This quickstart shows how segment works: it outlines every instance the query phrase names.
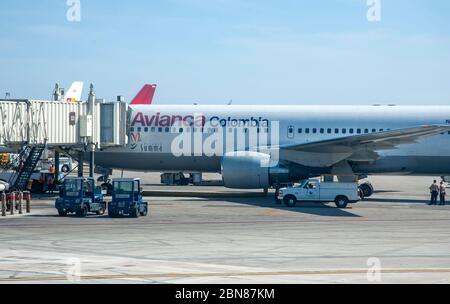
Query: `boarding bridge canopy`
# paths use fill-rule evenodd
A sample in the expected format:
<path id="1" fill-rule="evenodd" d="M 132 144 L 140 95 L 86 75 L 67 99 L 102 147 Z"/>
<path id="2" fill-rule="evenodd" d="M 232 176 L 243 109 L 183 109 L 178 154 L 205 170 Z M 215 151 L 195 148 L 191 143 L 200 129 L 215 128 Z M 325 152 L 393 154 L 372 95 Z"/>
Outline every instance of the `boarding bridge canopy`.
<path id="1" fill-rule="evenodd" d="M 10 147 L 27 144 L 32 145 L 46 144 L 50 146 L 81 146 L 87 143 L 93 143 L 100 147 L 122 146 L 126 145 L 127 115 L 128 106 L 125 102 L 109 103 L 94 103 L 91 109 L 88 102 L 75 103 L 54 101 L 34 100 L 0 100 L 0 146 Z"/>

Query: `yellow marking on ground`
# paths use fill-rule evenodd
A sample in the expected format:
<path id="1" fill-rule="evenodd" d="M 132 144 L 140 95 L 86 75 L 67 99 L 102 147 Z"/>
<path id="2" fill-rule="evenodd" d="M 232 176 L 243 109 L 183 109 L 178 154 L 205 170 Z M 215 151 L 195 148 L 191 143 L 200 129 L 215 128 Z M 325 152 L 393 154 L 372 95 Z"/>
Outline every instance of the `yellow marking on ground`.
<path id="1" fill-rule="evenodd" d="M 352 270 L 322 270 L 312 271 L 260 272 L 212 273 L 170 273 L 131 275 L 103 275 L 81 276 L 79 280 L 100 280 L 141 279 L 164 278 L 186 278 L 191 277 L 195 278 L 208 277 L 235 277 L 258 276 L 305 276 L 328 275 L 342 275 L 365 274 L 369 271 L 366 269 L 354 269 Z M 434 273 L 450 273 L 450 269 L 446 268 L 436 268 L 434 269 L 386 269 L 381 271 L 381 274 L 410 274 L 415 273 L 419 274 Z M 53 277 L 34 277 L 0 278 L 0 282 L 22 282 L 45 281 L 66 281 L 67 277 L 58 276 Z"/>

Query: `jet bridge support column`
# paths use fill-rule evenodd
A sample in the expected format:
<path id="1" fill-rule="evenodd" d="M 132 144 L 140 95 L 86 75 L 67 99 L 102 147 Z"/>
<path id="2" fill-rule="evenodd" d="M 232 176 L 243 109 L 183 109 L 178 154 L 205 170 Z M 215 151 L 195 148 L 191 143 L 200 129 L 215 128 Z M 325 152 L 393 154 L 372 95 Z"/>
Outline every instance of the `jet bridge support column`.
<path id="1" fill-rule="evenodd" d="M 89 176 L 90 178 L 94 178 L 95 159 L 95 146 L 91 144 L 90 143 L 89 154 L 90 154 L 89 159 Z"/>
<path id="2" fill-rule="evenodd" d="M 88 138 L 87 146 L 87 150 L 89 153 L 89 176 L 90 178 L 94 178 L 95 156 L 95 152 L 96 146 L 92 137 L 95 134 L 93 133 L 92 132 L 92 136 Z M 96 99 L 94 88 L 93 84 L 90 85 L 90 90 L 88 99 L 88 103 L 87 114 L 91 116 L 92 118 L 92 127 L 96 124 L 95 119 L 94 111 Z"/>
<path id="3" fill-rule="evenodd" d="M 84 165 L 84 154 L 83 152 L 79 152 L 78 155 L 78 177 L 83 177 Z"/>
<path id="4" fill-rule="evenodd" d="M 58 183 L 59 182 L 60 170 L 60 153 L 59 151 L 55 151 L 55 156 L 54 154 L 55 159 L 54 163 L 55 167 L 55 179 Z"/>

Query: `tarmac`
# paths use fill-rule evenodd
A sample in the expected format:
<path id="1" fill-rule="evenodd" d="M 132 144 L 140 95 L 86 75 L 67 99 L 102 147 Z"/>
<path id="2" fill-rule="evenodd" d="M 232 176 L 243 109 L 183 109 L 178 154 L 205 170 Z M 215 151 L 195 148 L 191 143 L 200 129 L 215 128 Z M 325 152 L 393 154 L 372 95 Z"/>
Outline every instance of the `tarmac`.
<path id="1" fill-rule="evenodd" d="M 299 204 L 295 209 L 276 204 L 272 195 L 262 196 L 262 191 L 239 191 L 225 189 L 219 186 L 199 187 L 170 187 L 158 185 L 160 175 L 127 172 L 123 175 L 142 177 L 146 191 L 163 191 L 163 196 L 148 197 L 150 208 L 149 216 L 136 219 L 99 216 L 59 218 L 54 207 L 54 196 L 33 197 L 32 214 L 0 217 L 0 283 L 86 283 L 90 284 L 113 283 L 288 283 L 450 283 L 450 206 L 428 206 L 428 187 L 436 177 L 373 177 L 369 179 L 376 188 L 375 196 L 343 210 L 338 209 L 332 204 Z M 214 180 L 218 176 L 205 176 Z M 217 194 L 209 197 L 205 193 Z"/>

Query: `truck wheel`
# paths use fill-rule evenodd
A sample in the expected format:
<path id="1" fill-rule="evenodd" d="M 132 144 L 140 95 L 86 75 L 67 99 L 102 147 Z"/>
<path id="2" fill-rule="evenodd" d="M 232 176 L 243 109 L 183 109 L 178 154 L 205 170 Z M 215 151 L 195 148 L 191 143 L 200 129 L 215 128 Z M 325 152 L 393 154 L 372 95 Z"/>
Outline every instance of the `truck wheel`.
<path id="1" fill-rule="evenodd" d="M 63 211 L 58 211 L 58 213 L 60 217 L 64 217 L 67 216 L 67 212 Z"/>
<path id="2" fill-rule="evenodd" d="M 295 196 L 291 195 L 286 195 L 288 196 L 285 196 L 283 200 L 286 206 L 291 208 L 296 206 L 297 200 Z"/>
<path id="3" fill-rule="evenodd" d="M 100 216 L 105 214 L 105 208 L 103 207 L 101 207 L 99 211 L 96 212 L 96 214 Z"/>
<path id="4" fill-rule="evenodd" d="M 140 215 L 143 216 L 147 216 L 148 214 L 148 207 L 145 206 L 144 209 L 145 210 L 141 212 Z"/>
<path id="5" fill-rule="evenodd" d="M 88 213 L 88 209 L 87 206 L 83 206 L 83 208 L 75 214 L 77 214 L 77 216 L 82 217 L 86 217 Z"/>
<path id="6" fill-rule="evenodd" d="M 344 209 L 348 206 L 349 201 L 348 198 L 347 198 L 343 196 L 340 196 L 335 199 L 335 203 L 337 207 L 337 208 Z"/>
<path id="7" fill-rule="evenodd" d="M 61 167 L 61 171 L 64 173 L 68 173 L 70 171 L 70 167 L 68 165 L 64 165 Z"/>
<path id="8" fill-rule="evenodd" d="M 133 209 L 131 213 L 131 217 L 134 218 L 138 218 L 140 215 L 139 209 L 137 208 L 135 209 Z"/>

